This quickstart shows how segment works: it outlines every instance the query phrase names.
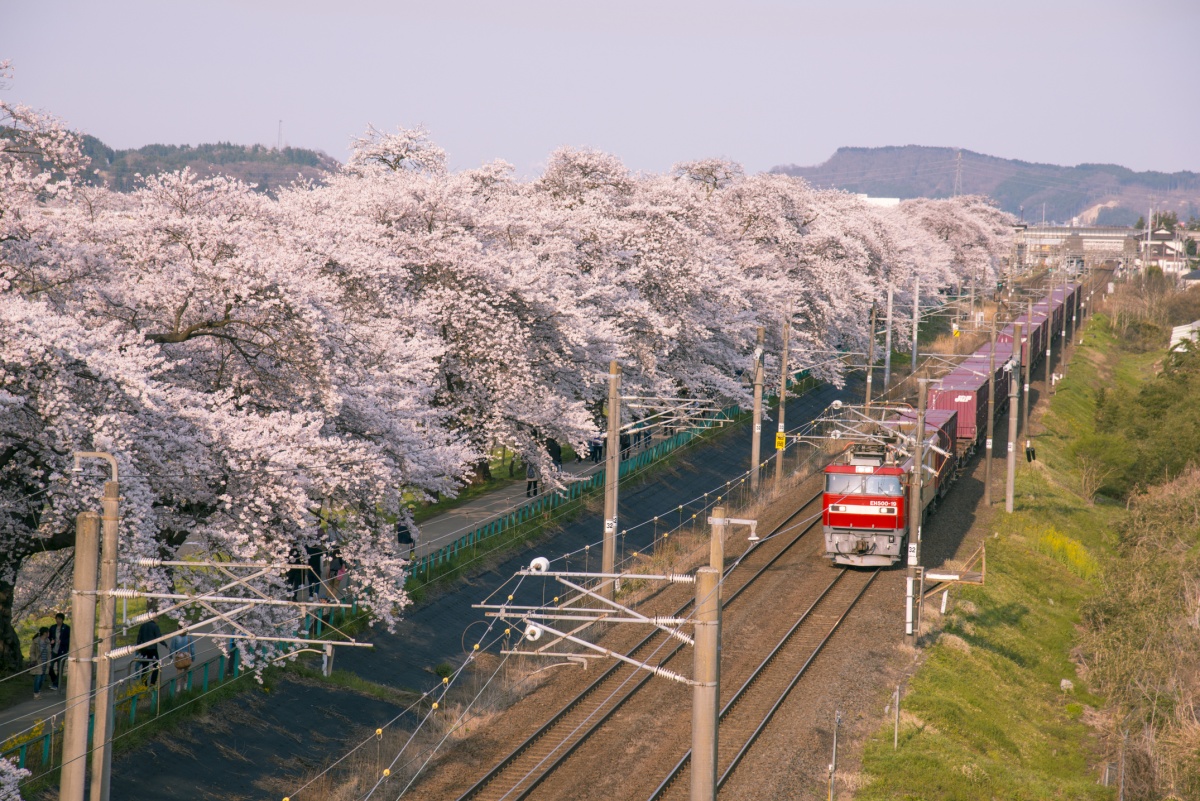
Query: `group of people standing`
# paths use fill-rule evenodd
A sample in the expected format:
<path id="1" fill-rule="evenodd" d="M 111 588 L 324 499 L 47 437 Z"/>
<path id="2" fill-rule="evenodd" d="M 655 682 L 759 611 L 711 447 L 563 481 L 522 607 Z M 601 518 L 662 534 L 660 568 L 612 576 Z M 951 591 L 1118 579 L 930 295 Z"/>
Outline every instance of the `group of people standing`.
<path id="1" fill-rule="evenodd" d="M 164 637 L 156 620 L 149 620 L 140 625 L 136 642 L 138 647 L 134 675 L 138 677 L 145 676 L 148 686 L 155 686 L 159 683 L 161 662 L 159 648 L 165 643 L 156 641 Z M 168 650 L 167 658 L 172 662 L 180 674 L 190 668 L 195 660 L 195 638 L 188 632 L 178 632 L 166 642 Z"/>
<path id="2" fill-rule="evenodd" d="M 52 627 L 40 627 L 31 643 L 29 663 L 34 682 L 34 698 L 39 700 L 47 677 L 49 677 L 51 691 L 59 691 L 65 659 L 69 651 L 71 627 L 66 623 L 64 613 L 58 613 L 55 618 L 56 622 Z"/>
<path id="3" fill-rule="evenodd" d="M 305 557 L 298 546 L 292 549 L 291 562 L 298 565 L 307 562 L 308 567 L 294 567 L 288 570 L 287 579 L 296 600 L 305 601 L 338 602 L 342 595 L 347 573 L 346 564 L 336 547 L 326 550 L 311 546 L 304 546 Z"/>
<path id="4" fill-rule="evenodd" d="M 652 441 L 651 429 L 640 423 L 629 433 L 621 433 L 619 436 L 621 460 L 629 458 L 633 451 L 649 447 Z M 604 461 L 607 444 L 607 438 L 603 436 L 596 436 L 588 443 L 592 462 L 598 464 Z M 670 427 L 664 427 L 664 431 L 671 431 Z"/>
<path id="5" fill-rule="evenodd" d="M 65 614 L 58 613 L 53 626 L 39 628 L 32 640 L 28 664 L 33 678 L 34 699 L 39 699 L 48 678 L 51 691 L 58 691 L 65 680 L 65 664 L 70 648 L 71 626 L 65 622 Z M 157 620 L 143 622 L 138 630 L 133 675 L 137 677 L 146 676 L 148 685 L 158 685 L 161 664 L 160 649 L 164 642 L 154 642 L 163 636 Z M 168 640 L 168 657 L 180 673 L 190 668 L 196 657 L 194 636 L 182 631 Z"/>

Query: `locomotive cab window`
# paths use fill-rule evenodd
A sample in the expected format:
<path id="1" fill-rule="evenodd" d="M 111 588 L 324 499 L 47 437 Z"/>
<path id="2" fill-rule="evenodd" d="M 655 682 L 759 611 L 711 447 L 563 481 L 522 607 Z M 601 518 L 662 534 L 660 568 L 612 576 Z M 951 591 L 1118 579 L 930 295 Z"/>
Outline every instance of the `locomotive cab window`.
<path id="1" fill-rule="evenodd" d="M 876 495 L 899 496 L 904 495 L 899 476 L 867 476 L 866 491 L 867 494 Z"/>
<path id="2" fill-rule="evenodd" d="M 869 495 L 902 496 L 903 492 L 899 476 L 883 475 L 864 475 L 831 473 L 826 475 L 826 485 L 825 492 L 833 494 L 848 495 L 864 494 Z"/>

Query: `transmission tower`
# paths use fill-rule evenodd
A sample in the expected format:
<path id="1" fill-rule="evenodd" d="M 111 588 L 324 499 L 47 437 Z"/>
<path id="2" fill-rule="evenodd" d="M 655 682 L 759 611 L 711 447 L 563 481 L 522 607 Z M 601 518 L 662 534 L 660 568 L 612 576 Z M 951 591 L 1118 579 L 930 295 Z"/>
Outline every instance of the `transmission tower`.
<path id="1" fill-rule="evenodd" d="M 962 151 L 958 149 L 956 157 L 956 165 L 953 192 L 953 196 L 957 197 L 962 194 Z"/>

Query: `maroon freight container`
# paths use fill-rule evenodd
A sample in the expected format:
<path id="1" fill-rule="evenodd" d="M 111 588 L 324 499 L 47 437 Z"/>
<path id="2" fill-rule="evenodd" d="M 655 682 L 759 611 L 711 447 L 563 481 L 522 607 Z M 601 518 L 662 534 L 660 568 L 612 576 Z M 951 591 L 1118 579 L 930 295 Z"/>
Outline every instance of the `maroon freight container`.
<path id="1" fill-rule="evenodd" d="M 959 375 L 942 379 L 941 385 L 930 389 L 928 397 L 928 405 L 931 409 L 944 410 L 953 410 L 957 412 L 956 435 L 958 442 L 967 450 L 972 450 L 986 429 L 988 405 L 989 387 L 987 376 Z"/>
<path id="2" fill-rule="evenodd" d="M 1027 314 L 1022 314 L 1016 321 L 1000 331 L 997 337 L 997 342 L 1012 343 L 1015 332 L 1015 324 L 1018 322 L 1022 324 L 1021 361 L 1023 365 L 1028 363 L 1030 352 L 1031 339 L 1035 358 L 1035 365 L 1038 360 L 1038 354 L 1044 350 L 1044 342 L 1043 337 L 1047 329 L 1046 324 L 1046 317 L 1035 313 L 1031 332 Z"/>

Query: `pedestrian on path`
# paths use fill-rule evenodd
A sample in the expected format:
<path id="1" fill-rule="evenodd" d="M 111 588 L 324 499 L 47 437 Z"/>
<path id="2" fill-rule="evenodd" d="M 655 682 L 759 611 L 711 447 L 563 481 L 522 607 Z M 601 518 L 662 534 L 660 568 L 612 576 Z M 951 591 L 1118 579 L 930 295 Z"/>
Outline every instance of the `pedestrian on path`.
<path id="1" fill-rule="evenodd" d="M 538 471 L 536 465 L 531 461 L 527 461 L 526 472 L 527 485 L 526 488 L 526 497 L 531 498 L 536 497 L 538 493 Z"/>
<path id="2" fill-rule="evenodd" d="M 407 545 L 408 555 L 408 559 L 411 563 L 415 556 L 415 548 L 420 534 L 415 530 L 415 526 L 410 524 L 411 516 L 411 506 L 410 511 L 406 513 L 402 511 L 396 521 L 396 534 L 398 543 L 402 551 Z"/>
<path id="3" fill-rule="evenodd" d="M 339 552 L 335 549 L 332 553 L 328 568 L 329 580 L 329 593 L 331 601 L 335 602 L 339 602 L 342 594 L 342 587 L 346 574 L 346 570 L 344 561 Z"/>
<path id="4" fill-rule="evenodd" d="M 306 576 L 307 601 L 319 601 L 322 587 L 324 549 L 318 546 L 306 546 L 308 557 L 309 570 Z"/>
<path id="5" fill-rule="evenodd" d="M 158 684 L 159 674 L 159 643 L 146 644 L 161 637 L 161 630 L 156 621 L 152 619 L 142 624 L 139 628 L 136 646 L 138 646 L 137 675 L 149 672 L 147 686 L 154 686 Z"/>
<path id="6" fill-rule="evenodd" d="M 185 671 L 192 666 L 195 659 L 195 652 L 194 639 L 189 632 L 180 632 L 173 636 L 168 642 L 169 654 L 177 671 Z"/>
<path id="7" fill-rule="evenodd" d="M 48 627 L 41 627 L 31 642 L 29 661 L 34 682 L 34 699 L 40 699 L 42 687 L 50 668 L 52 659 L 51 652 L 51 643 Z"/>
<path id="8" fill-rule="evenodd" d="M 292 594 L 293 600 L 300 601 L 304 600 L 301 596 L 301 590 L 304 584 L 306 570 L 301 567 L 290 567 L 285 575 Z M 288 558 L 289 564 L 298 565 L 302 563 L 304 558 L 301 552 L 299 545 L 294 543 L 291 547 Z"/>
<path id="9" fill-rule="evenodd" d="M 599 464 L 603 459 L 603 453 L 605 440 L 600 436 L 594 438 L 589 442 L 591 459 L 594 464 Z"/>
<path id="10" fill-rule="evenodd" d="M 177 674 L 176 693 L 186 690 L 185 678 L 188 671 L 193 665 L 196 656 L 193 636 L 187 632 L 178 632 L 168 643 L 168 657 L 172 659 Z"/>
<path id="11" fill-rule="evenodd" d="M 56 622 L 49 630 L 49 639 L 52 661 L 49 667 L 50 684 L 53 691 L 59 691 L 60 675 L 70 648 L 70 637 L 71 627 L 65 623 L 65 617 L 62 612 L 55 615 Z"/>

